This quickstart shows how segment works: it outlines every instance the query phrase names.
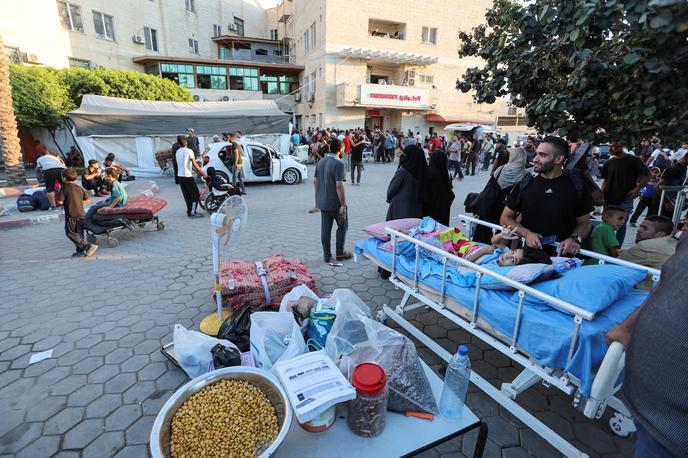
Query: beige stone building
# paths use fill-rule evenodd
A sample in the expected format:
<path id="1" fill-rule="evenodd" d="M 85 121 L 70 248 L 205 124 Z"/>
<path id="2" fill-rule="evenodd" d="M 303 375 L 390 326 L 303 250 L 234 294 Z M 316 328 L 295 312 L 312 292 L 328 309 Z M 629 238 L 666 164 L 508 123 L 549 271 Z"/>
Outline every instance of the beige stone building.
<path id="1" fill-rule="evenodd" d="M 455 89 L 456 80 L 469 66 L 480 65 L 479 61 L 458 58 L 458 30 L 468 30 L 482 22 L 491 0 L 461 1 L 452 6 L 442 1 L 381 0 L 374 2 L 359 0 L 285 0 L 277 9 L 281 36 L 292 39 L 296 61 L 305 67 L 300 80 L 302 88 L 296 110 L 297 124 L 303 127 L 321 126 L 352 127 L 360 126 L 409 129 L 427 132 L 429 127 L 441 128 L 451 122 L 478 122 L 493 126 L 497 115 L 495 107 L 474 104 L 471 96 Z"/>
<path id="2" fill-rule="evenodd" d="M 477 122 L 493 126 L 498 115 L 496 107 L 475 104 L 470 95 L 455 90 L 456 79 L 469 67 L 481 62 L 457 57 L 458 30 L 469 30 L 482 21 L 491 0 L 462 1 L 451 7 L 441 1 L 382 0 L 371 2 L 360 0 L 283 0 L 277 7 L 260 2 L 267 0 L 0 0 L 4 15 L 0 30 L 13 61 L 34 65 L 103 67 L 142 71 L 166 77 L 189 89 L 196 100 L 275 99 L 283 110 L 294 114 L 297 125 L 304 128 L 317 126 L 398 128 L 426 132 L 430 126 L 439 129 L 452 122 Z"/>

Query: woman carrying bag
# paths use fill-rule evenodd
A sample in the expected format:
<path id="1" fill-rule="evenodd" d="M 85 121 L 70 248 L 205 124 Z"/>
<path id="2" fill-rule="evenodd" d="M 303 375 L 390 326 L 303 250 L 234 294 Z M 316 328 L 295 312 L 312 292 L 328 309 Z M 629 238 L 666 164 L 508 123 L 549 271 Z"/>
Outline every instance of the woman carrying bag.
<path id="1" fill-rule="evenodd" d="M 527 153 L 525 149 L 521 147 L 517 147 L 510 152 L 508 163 L 497 168 L 481 193 L 472 204 L 472 206 L 481 220 L 492 223 L 499 224 L 501 214 L 504 208 L 504 201 L 514 186 L 526 175 Z M 478 224 L 472 239 L 477 242 L 490 243 L 492 236 L 492 229 Z"/>

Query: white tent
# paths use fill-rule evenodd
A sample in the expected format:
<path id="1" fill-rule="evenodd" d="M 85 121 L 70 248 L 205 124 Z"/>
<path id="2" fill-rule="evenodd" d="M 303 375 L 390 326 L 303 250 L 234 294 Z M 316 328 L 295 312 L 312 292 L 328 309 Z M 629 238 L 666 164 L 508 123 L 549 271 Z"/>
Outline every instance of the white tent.
<path id="1" fill-rule="evenodd" d="M 80 108 L 68 114 L 76 132 L 78 144 L 86 161 L 93 159 L 103 160 L 109 152 L 116 153 L 116 160 L 130 169 L 135 175 L 144 176 L 160 175 L 161 171 L 154 158 L 156 151 L 170 147 L 176 140 L 177 135 L 185 134 L 187 128 L 193 128 L 198 136 L 202 151 L 207 137 L 225 132 L 240 131 L 248 137 L 261 138 L 270 138 L 269 143 L 283 143 L 281 134 L 286 136 L 289 128 L 290 116 L 280 111 L 274 101 L 265 100 L 226 102 L 166 102 L 123 99 L 91 95 L 84 95 Z"/>

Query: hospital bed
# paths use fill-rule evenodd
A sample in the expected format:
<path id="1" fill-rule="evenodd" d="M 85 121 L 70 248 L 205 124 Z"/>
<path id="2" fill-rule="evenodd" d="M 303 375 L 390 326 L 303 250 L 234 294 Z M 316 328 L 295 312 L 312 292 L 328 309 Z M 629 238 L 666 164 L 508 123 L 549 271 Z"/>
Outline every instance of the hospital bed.
<path id="1" fill-rule="evenodd" d="M 381 248 L 383 242 L 373 238 L 359 242 L 356 247 L 356 257 L 363 255 L 376 265 L 392 272 L 389 281 L 405 293 L 401 301 L 395 308 L 385 304 L 378 314 L 378 320 L 391 319 L 447 362 L 453 356 L 405 318 L 405 314 L 419 308 L 429 309 L 443 316 L 522 366 L 523 370 L 515 379 L 498 389 L 475 372 L 471 373 L 471 382 L 508 410 L 567 457 L 582 457 L 586 455 L 517 403 L 517 396 L 537 383 L 555 387 L 573 398 L 571 403 L 588 418 L 599 419 L 608 405 L 616 412 L 609 422 L 614 434 L 626 436 L 635 430 L 630 412 L 616 394 L 621 387 L 621 375 L 624 365 L 624 348 L 616 341 L 607 348 L 605 336 L 608 329 L 627 318 L 644 300 L 648 293 L 633 289 L 602 310 L 592 311 L 545 292 L 536 284 L 526 285 L 387 227 L 386 231 L 391 237 L 392 253 Z M 602 263 L 631 268 L 638 280 L 649 274 L 656 283 L 659 279 L 660 271 L 583 250 L 582 254 L 599 259 Z M 460 214 L 459 220 L 469 234 L 471 226 L 478 224 L 490 227 L 495 233 L 502 227 Z M 457 269 L 474 274 L 472 286 L 467 287 Z M 486 285 L 498 282 L 511 287 L 511 291 L 488 290 Z M 412 244 L 412 254 L 405 256 L 400 253 L 400 243 Z M 590 291 L 594 297 L 599 291 Z"/>

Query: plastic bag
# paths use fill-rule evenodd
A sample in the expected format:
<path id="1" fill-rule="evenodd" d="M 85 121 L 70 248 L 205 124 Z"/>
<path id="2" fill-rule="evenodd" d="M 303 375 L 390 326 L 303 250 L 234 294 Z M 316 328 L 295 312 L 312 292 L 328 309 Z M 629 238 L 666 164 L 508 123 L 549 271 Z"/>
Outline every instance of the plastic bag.
<path id="1" fill-rule="evenodd" d="M 238 349 L 234 344 L 226 340 L 221 340 L 196 331 L 189 330 L 177 323 L 174 327 L 173 337 L 174 347 L 178 362 L 190 378 L 195 378 L 211 370 L 213 358 L 210 350 L 217 344 L 230 348 Z"/>
<path id="2" fill-rule="evenodd" d="M 305 285 L 299 285 L 284 296 L 280 304 L 279 312 L 286 312 L 293 313 L 296 321 L 298 325 L 303 327 L 304 322 L 307 320 L 310 314 L 312 306 L 320 299 L 312 290 Z"/>
<path id="3" fill-rule="evenodd" d="M 250 329 L 251 325 L 250 318 L 251 314 L 258 311 L 267 310 L 272 310 L 272 307 L 264 307 L 247 304 L 237 309 L 227 318 L 223 322 L 218 331 L 217 338 L 227 340 L 235 344 L 241 352 L 245 352 L 249 350 L 250 346 Z"/>
<path id="4" fill-rule="evenodd" d="M 366 362 L 373 362 L 384 368 L 387 376 L 388 396 L 388 410 L 403 412 L 416 411 L 438 414 L 437 404 L 430 385 L 416 352 L 414 344 L 405 336 L 373 320 L 352 302 L 343 302 L 339 307 L 336 319 L 328 336 L 325 348 L 326 352 L 344 374 L 350 380 L 353 369 L 359 364 Z"/>
<path id="5" fill-rule="evenodd" d="M 240 366 L 242 362 L 241 359 L 241 352 L 237 348 L 225 347 L 220 344 L 216 344 L 211 350 L 213 364 L 213 368 L 216 369 L 235 366 Z"/>
<path id="6" fill-rule="evenodd" d="M 300 329 L 291 313 L 283 312 L 254 312 L 250 318 L 251 325 L 250 334 L 250 348 L 257 367 L 268 370 L 278 361 L 292 358 L 305 352 L 305 343 Z"/>

